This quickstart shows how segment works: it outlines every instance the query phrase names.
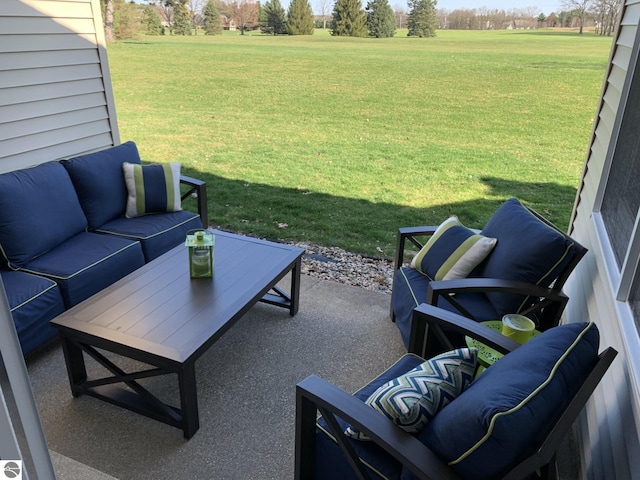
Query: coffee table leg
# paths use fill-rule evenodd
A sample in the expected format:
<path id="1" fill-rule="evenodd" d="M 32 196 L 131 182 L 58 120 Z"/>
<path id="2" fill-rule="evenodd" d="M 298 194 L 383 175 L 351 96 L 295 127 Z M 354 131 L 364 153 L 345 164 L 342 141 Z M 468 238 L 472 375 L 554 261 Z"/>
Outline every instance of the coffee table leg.
<path id="1" fill-rule="evenodd" d="M 77 389 L 77 385 L 82 384 L 87 378 L 86 368 L 82 349 L 67 337 L 63 336 L 62 339 L 62 346 L 68 373 L 71 391 L 74 397 L 78 397 L 80 393 Z"/>
<path id="2" fill-rule="evenodd" d="M 188 439 L 192 437 L 199 428 L 199 417 L 197 399 L 197 394 L 195 370 L 195 362 L 188 363 L 190 364 L 185 364 L 182 370 L 178 375 L 183 426 L 183 436 Z"/>
<path id="3" fill-rule="evenodd" d="M 299 306 L 300 285 L 301 263 L 302 261 L 300 256 L 296 261 L 291 271 L 291 288 L 290 311 L 290 315 L 294 316 L 297 314 Z"/>

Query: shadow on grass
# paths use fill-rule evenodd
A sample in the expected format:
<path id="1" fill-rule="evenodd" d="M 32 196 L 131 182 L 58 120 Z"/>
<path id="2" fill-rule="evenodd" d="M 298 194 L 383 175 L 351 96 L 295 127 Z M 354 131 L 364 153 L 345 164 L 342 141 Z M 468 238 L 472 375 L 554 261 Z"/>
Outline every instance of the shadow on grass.
<path id="1" fill-rule="evenodd" d="M 273 240 L 306 242 L 338 247 L 350 251 L 379 256 L 391 257 L 395 248 L 397 228 L 405 226 L 437 225 L 450 215 L 457 215 L 464 224 L 473 228 L 481 228 L 497 208 L 508 198 L 515 197 L 544 215 L 563 230 L 567 229 L 576 192 L 573 188 L 551 182 L 537 183 L 507 180 L 496 177 L 484 177 L 479 180 L 484 185 L 477 190 L 487 192 L 485 196 L 472 200 L 420 207 L 415 207 L 343 197 L 339 197 L 304 189 L 281 188 L 263 184 L 247 183 L 185 168 L 183 173 L 207 181 L 208 203 L 210 225 L 221 229 Z M 184 208 L 193 209 L 195 205 L 187 203 Z"/>

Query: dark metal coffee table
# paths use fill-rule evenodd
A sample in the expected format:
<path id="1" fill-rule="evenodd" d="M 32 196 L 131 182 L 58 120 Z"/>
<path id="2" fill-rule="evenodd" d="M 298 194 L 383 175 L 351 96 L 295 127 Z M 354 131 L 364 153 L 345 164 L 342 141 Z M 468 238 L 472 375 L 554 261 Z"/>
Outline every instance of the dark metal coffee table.
<path id="1" fill-rule="evenodd" d="M 214 278 L 210 279 L 190 279 L 187 247 L 179 246 L 141 268 L 56 318 L 50 323 L 59 329 L 73 397 L 87 394 L 182 429 L 186 438 L 191 438 L 199 427 L 195 370 L 195 361 L 211 346 L 245 313 L 259 301 L 287 308 L 292 316 L 298 311 L 302 249 L 214 230 L 215 238 Z M 177 374 L 181 407 L 169 406 L 140 384 L 137 380 L 168 374 Z M 145 363 L 152 368 L 127 373 L 107 358 L 102 350 Z M 85 364 L 85 353 L 109 370 L 114 375 L 103 378 L 88 379 Z M 290 293 L 286 293 L 275 285 L 291 271 Z"/>

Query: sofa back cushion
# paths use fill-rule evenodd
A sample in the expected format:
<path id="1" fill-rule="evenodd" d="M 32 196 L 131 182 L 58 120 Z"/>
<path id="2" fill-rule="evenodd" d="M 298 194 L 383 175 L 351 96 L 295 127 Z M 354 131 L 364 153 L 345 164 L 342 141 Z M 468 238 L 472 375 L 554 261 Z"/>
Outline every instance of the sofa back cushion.
<path id="1" fill-rule="evenodd" d="M 48 162 L 38 166 L 6 173 L 0 175 L 0 246 L 4 259 L 10 268 L 15 269 L 22 267 L 30 260 L 54 248 L 86 228 L 87 222 L 71 180 L 64 167 L 59 162 Z"/>
<path id="2" fill-rule="evenodd" d="M 574 242 L 568 237 L 536 217 L 516 199 L 512 198 L 505 202 L 492 216 L 481 232 L 484 236 L 497 238 L 496 246 L 488 257 L 474 272 L 474 276 L 519 281 L 548 287 L 566 267 L 574 253 Z M 528 302 L 527 297 L 522 295 L 490 292 L 487 296 L 497 311 L 502 314 L 509 313 L 518 313 Z"/>
<path id="3" fill-rule="evenodd" d="M 88 222 L 89 230 L 94 230 L 109 221 L 124 215 L 127 201 L 127 190 L 123 174 L 122 166 L 124 162 L 140 164 L 141 162 L 137 148 L 134 142 L 127 142 L 118 146 L 61 161 L 69 173 Z"/>
<path id="4" fill-rule="evenodd" d="M 464 478 L 485 479 L 502 478 L 506 472 L 537 450 L 589 374 L 598 357 L 599 335 L 596 325 L 592 323 L 573 323 L 549 329 L 496 362 L 477 378 L 462 394 L 435 416 L 419 435 L 420 440 L 437 453 Z"/>

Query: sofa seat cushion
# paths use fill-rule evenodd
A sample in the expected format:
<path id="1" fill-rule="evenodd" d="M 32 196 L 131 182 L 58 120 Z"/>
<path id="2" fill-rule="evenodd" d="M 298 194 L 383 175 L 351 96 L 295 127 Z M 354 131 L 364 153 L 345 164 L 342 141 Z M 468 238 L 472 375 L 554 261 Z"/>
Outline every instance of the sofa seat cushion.
<path id="1" fill-rule="evenodd" d="M 129 239 L 140 241 L 147 262 L 151 261 L 176 246 L 184 243 L 188 230 L 202 229 L 202 223 L 199 216 L 186 210 L 176 212 L 148 215 L 128 219 L 123 217 L 115 219 L 101 226 L 96 232 L 118 236 Z"/>
<path id="2" fill-rule="evenodd" d="M 135 142 L 127 142 L 120 145 L 96 152 L 64 160 L 61 162 L 69 174 L 76 190 L 81 205 L 87 218 L 89 230 L 94 230 L 110 220 L 124 215 L 127 198 L 127 190 L 122 171 L 122 164 L 126 162 L 140 165 L 141 161 Z"/>
<path id="3" fill-rule="evenodd" d="M 57 330 L 50 326 L 49 321 L 58 315 L 64 312 L 65 308 L 58 285 L 52 280 L 24 272 L 5 270 L 0 272 L 23 354 L 27 355 L 56 335 Z"/>
<path id="4" fill-rule="evenodd" d="M 410 267 L 401 267 L 396 273 L 393 281 L 391 302 L 395 318 L 396 325 L 400 332 L 404 344 L 408 349 L 413 311 L 416 307 L 426 301 L 428 287 L 430 280 L 427 276 Z M 502 318 L 484 293 L 457 293 L 454 300 L 473 314 L 476 321 L 494 320 Z M 450 303 L 443 298 L 439 298 L 437 306 L 446 310 L 461 313 Z"/>
<path id="5" fill-rule="evenodd" d="M 501 478 L 518 463 L 533 453 L 548 434 L 554 423 L 574 396 L 597 360 L 599 344 L 599 333 L 594 323 L 573 323 L 549 329 L 504 357 L 486 370 L 457 398 L 434 418 L 417 437 L 464 478 L 485 479 Z"/>
<path id="6" fill-rule="evenodd" d="M 66 308 L 70 308 L 83 300 L 105 288 L 145 264 L 140 243 L 129 239 L 89 232 L 83 232 L 68 240 L 63 244 L 26 264 L 22 270 L 31 273 L 49 278 L 57 282 L 60 288 Z"/>
<path id="7" fill-rule="evenodd" d="M 57 162 L 48 162 L 34 167 L 0 174 L 0 247 L 5 261 L 11 269 L 18 269 L 34 258 L 56 247 L 86 228 L 87 221 L 70 178 L 63 166 Z"/>
<path id="8" fill-rule="evenodd" d="M 317 422 L 316 437 L 316 479 L 330 480 L 334 479 L 349 480 L 356 478 L 334 437 L 330 432 L 324 419 L 320 417 Z M 401 471 L 401 464 L 391 457 L 373 442 L 365 442 L 353 439 L 349 439 L 357 454 L 365 463 L 370 472 L 373 479 L 399 479 Z M 364 402 L 381 386 L 410 371 L 424 362 L 425 360 L 418 356 L 411 354 L 406 354 L 394 364 L 364 387 L 357 391 L 354 396 Z M 348 423 L 338 418 L 338 422 L 342 431 L 346 430 Z"/>
<path id="9" fill-rule="evenodd" d="M 482 230 L 482 235 L 497 238 L 497 245 L 487 259 L 474 272 L 475 276 L 520 281 L 547 287 L 567 265 L 575 252 L 574 243 L 559 232 L 537 218 L 516 199 L 512 198 L 507 201 L 496 211 Z M 487 295 L 497 311 L 508 313 L 518 312 L 529 302 L 525 295 L 492 292 Z"/>

